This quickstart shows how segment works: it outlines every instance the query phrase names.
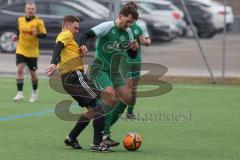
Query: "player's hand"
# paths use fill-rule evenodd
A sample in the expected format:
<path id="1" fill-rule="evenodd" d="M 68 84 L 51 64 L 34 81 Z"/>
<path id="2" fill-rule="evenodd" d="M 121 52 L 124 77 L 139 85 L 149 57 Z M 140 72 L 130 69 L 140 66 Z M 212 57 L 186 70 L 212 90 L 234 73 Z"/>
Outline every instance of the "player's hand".
<path id="1" fill-rule="evenodd" d="M 142 36 L 139 37 L 139 39 L 140 43 L 146 46 L 149 46 L 151 43 L 151 39 L 148 37 L 146 37 L 142 35 Z"/>
<path id="2" fill-rule="evenodd" d="M 88 49 L 85 45 L 81 45 L 79 48 L 80 53 L 82 56 L 87 54 L 88 50 Z"/>
<path id="3" fill-rule="evenodd" d="M 39 35 L 37 34 L 39 33 L 37 28 L 32 28 L 32 34 L 35 36 Z"/>
<path id="4" fill-rule="evenodd" d="M 135 41 L 131 41 L 130 44 L 129 44 L 131 49 L 135 51 L 139 48 L 139 44 L 138 44 L 137 40 L 133 40 Z"/>
<path id="5" fill-rule="evenodd" d="M 11 39 L 14 43 L 15 42 L 18 40 L 18 36 L 14 35 L 14 37 L 13 35 Z"/>
<path id="6" fill-rule="evenodd" d="M 145 36 L 140 36 L 139 39 L 142 44 L 145 44 L 145 39 L 146 41 Z"/>
<path id="7" fill-rule="evenodd" d="M 56 69 L 56 65 L 54 64 L 53 64 L 49 65 L 49 66 L 46 70 L 47 76 L 49 77 L 53 74 Z"/>

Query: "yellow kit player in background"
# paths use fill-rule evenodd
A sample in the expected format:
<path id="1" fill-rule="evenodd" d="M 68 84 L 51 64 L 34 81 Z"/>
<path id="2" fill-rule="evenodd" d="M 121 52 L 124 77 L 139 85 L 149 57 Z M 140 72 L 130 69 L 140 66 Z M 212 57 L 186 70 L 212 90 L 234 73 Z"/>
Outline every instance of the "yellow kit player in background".
<path id="1" fill-rule="evenodd" d="M 38 90 L 38 79 L 36 71 L 37 69 L 37 62 L 39 55 L 39 38 L 45 38 L 47 33 L 45 27 L 43 20 L 38 17 L 35 16 L 36 12 L 36 4 L 32 2 L 27 2 L 25 8 L 25 13 L 26 15 L 18 18 L 18 35 L 15 37 L 13 37 L 13 40 L 16 41 L 18 40 L 16 51 L 17 79 L 17 90 L 18 90 L 17 94 L 14 98 L 14 101 L 18 101 L 24 99 L 23 89 L 24 79 L 24 71 L 25 65 L 27 65 L 29 69 L 32 82 L 32 93 L 29 101 L 34 103 L 37 99 L 38 95 L 37 88 Z"/>

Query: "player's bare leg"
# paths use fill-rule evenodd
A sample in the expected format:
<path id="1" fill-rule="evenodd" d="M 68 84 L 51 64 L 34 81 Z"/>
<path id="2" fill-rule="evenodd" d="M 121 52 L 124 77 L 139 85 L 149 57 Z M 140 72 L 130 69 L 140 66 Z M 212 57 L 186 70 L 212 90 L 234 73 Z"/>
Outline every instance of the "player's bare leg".
<path id="1" fill-rule="evenodd" d="M 130 78 L 132 79 L 128 79 L 127 82 L 128 85 L 131 90 L 132 95 L 132 99 L 133 105 L 129 105 L 127 109 L 126 116 L 126 118 L 131 119 L 136 119 L 136 117 L 133 111 L 135 103 L 136 103 L 136 101 L 137 87 L 139 80 L 135 78 Z"/>
<path id="2" fill-rule="evenodd" d="M 132 103 L 131 100 L 132 100 L 131 91 L 128 85 L 124 85 L 116 89 L 115 92 L 117 96 L 118 100 L 115 106 L 112 111 L 107 114 L 106 113 L 105 119 L 104 134 L 103 139 L 103 143 L 111 147 L 113 147 L 119 145 L 120 143 L 111 139 L 110 133 L 110 129 L 113 124 L 117 121 L 124 111 L 125 107 L 126 109 L 127 104 L 131 104 Z"/>
<path id="3" fill-rule="evenodd" d="M 32 82 L 32 91 L 29 101 L 31 102 L 35 102 L 37 100 L 38 96 L 38 89 L 37 91 L 38 85 L 38 78 L 37 74 L 35 70 L 33 71 L 30 70 L 30 74 Z"/>
<path id="4" fill-rule="evenodd" d="M 105 105 L 110 106 L 115 106 L 117 100 L 116 93 L 116 92 L 114 88 L 110 86 L 110 87 L 105 88 L 101 93 L 101 97 Z"/>

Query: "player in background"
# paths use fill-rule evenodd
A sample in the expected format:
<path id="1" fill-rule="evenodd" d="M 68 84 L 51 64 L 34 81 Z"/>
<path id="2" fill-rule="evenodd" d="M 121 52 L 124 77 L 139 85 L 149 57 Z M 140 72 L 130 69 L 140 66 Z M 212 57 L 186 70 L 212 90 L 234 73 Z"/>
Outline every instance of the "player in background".
<path id="1" fill-rule="evenodd" d="M 139 47 L 137 55 L 138 56 L 134 59 L 128 58 L 128 61 L 130 65 L 133 64 L 135 64 L 134 71 L 131 71 L 127 73 L 127 81 L 130 87 L 131 89 L 132 87 L 132 92 L 134 104 L 135 104 L 136 100 L 136 96 L 137 86 L 140 79 L 140 75 L 142 59 L 141 52 L 141 44 L 147 46 L 148 46 L 151 44 L 151 40 L 145 24 L 142 21 L 138 20 L 132 25 L 130 27 L 133 33 L 134 37 L 134 39 L 137 39 L 140 47 Z M 126 118 L 131 119 L 135 119 L 136 117 L 134 113 L 133 114 L 134 105 L 132 106 L 128 106 L 126 114 Z M 137 9 L 137 5 L 133 2 L 131 1 L 126 4 L 126 6 L 130 6 L 135 8 L 136 9 Z"/>
<path id="2" fill-rule="evenodd" d="M 17 90 L 18 90 L 17 94 L 14 98 L 14 101 L 18 101 L 24 99 L 23 89 L 24 81 L 24 71 L 25 65 L 27 65 L 29 69 L 32 83 L 32 93 L 29 101 L 31 102 L 35 102 L 37 100 L 38 96 L 38 79 L 36 71 L 37 69 L 37 62 L 39 55 L 39 38 L 45 38 L 47 33 L 46 32 L 45 26 L 43 20 L 38 17 L 35 16 L 36 12 L 36 4 L 33 2 L 27 2 L 25 6 L 25 16 L 22 16 L 18 18 L 18 35 L 15 37 L 13 37 L 13 41 L 17 41 L 18 40 L 17 44 L 16 53 L 17 77 L 16 79 L 17 83 Z"/>
<path id="3" fill-rule="evenodd" d="M 94 60 L 90 68 L 89 78 L 99 84 L 99 88 L 105 92 L 113 95 L 113 98 L 108 98 L 103 102 L 110 107 L 121 108 L 127 105 L 132 105 L 132 96 L 131 89 L 127 83 L 121 72 L 120 64 L 123 57 L 128 56 L 134 58 L 137 56 L 137 51 L 139 47 L 138 43 L 134 39 L 131 29 L 129 28 L 138 18 L 138 13 L 136 9 L 132 7 L 123 7 L 120 11 L 115 21 L 111 21 L 105 22 L 99 25 L 94 27 L 79 37 L 79 42 L 85 42 L 89 39 L 97 37 L 97 42 Z M 109 146 L 115 146 L 120 143 L 115 141 L 108 136 L 104 136 L 103 143 Z M 105 126 L 111 126 L 112 114 L 111 111 L 106 114 L 105 119 Z M 109 133 L 104 133 L 104 134 L 109 135 Z"/>
<path id="4" fill-rule="evenodd" d="M 85 113 L 81 114 L 73 129 L 70 132 L 64 141 L 65 144 L 75 149 L 82 149 L 77 139 L 80 134 L 86 127 L 93 118 L 93 125 L 94 131 L 93 142 L 90 148 L 91 151 L 96 152 L 111 152 L 110 148 L 105 145 L 101 143 L 103 135 L 105 109 L 102 103 L 98 101 L 97 94 L 92 90 L 96 87 L 84 74 L 84 68 L 82 59 L 83 55 L 87 53 L 87 47 L 81 44 L 80 48 L 74 38 L 78 34 L 80 21 L 77 17 L 70 15 L 64 17 L 62 23 L 62 32 L 57 35 L 56 44 L 53 51 L 53 55 L 51 63 L 47 70 L 47 75 L 51 76 L 58 67 L 62 80 L 62 85 L 66 92 L 70 95 L 78 102 L 79 106 L 84 107 L 88 110 Z"/>

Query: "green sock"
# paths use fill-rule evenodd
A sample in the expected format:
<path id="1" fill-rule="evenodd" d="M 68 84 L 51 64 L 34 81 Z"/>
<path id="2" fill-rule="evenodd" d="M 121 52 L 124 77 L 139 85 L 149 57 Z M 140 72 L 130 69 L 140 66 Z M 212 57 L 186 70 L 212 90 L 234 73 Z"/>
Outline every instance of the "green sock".
<path id="1" fill-rule="evenodd" d="M 104 131 L 104 135 L 110 135 L 110 129 L 113 124 L 120 118 L 126 107 L 126 104 L 122 103 L 124 102 L 118 101 L 116 105 L 112 111 L 107 113 L 105 116 L 105 122 Z"/>
<path id="2" fill-rule="evenodd" d="M 120 118 L 124 111 L 127 105 L 120 101 L 119 100 L 116 106 L 115 105 L 116 109 L 113 110 L 112 115 L 111 126 Z"/>
<path id="3" fill-rule="evenodd" d="M 127 112 L 130 114 L 134 113 L 133 112 L 134 106 L 128 106 Z"/>

